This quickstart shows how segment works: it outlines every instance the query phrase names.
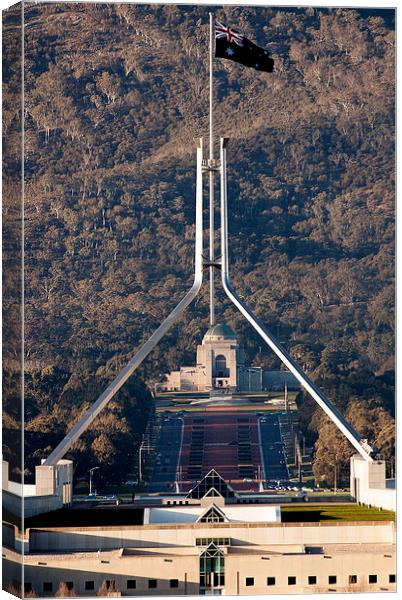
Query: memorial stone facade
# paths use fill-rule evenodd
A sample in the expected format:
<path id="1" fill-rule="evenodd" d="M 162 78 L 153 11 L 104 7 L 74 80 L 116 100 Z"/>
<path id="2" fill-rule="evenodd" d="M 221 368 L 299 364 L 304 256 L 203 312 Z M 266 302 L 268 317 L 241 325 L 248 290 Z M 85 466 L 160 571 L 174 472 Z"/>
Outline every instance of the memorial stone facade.
<path id="1" fill-rule="evenodd" d="M 173 371 L 166 375 L 166 381 L 157 384 L 157 391 L 206 392 L 218 389 L 230 392 L 257 392 L 272 389 L 272 374 L 276 374 L 274 380 L 278 389 L 283 389 L 285 383 L 288 388 L 298 389 L 299 385 L 291 373 L 284 371 L 273 372 L 265 370 L 261 367 L 245 366 L 244 352 L 232 328 L 225 324 L 216 324 L 208 329 L 201 344 L 197 346 L 197 361 L 195 366 L 184 366 L 177 371 Z"/>

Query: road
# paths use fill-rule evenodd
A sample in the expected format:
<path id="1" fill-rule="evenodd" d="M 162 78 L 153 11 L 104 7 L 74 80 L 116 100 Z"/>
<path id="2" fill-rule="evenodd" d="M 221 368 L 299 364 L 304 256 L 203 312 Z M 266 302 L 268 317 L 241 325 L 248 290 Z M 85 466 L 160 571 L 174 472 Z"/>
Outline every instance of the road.
<path id="1" fill-rule="evenodd" d="M 276 414 L 268 413 L 260 417 L 254 412 L 240 412 L 229 408 L 224 411 L 189 413 L 177 416 L 172 412 L 162 418 L 160 440 L 151 482 L 148 488 L 148 492 L 186 492 L 213 468 L 237 491 L 259 491 L 258 473 L 264 480 L 274 485 L 279 481 L 288 482 L 289 478 L 284 445 L 281 435 L 279 419 Z M 175 481 L 179 481 L 179 490 L 176 489 Z"/>
<path id="2" fill-rule="evenodd" d="M 183 429 L 183 419 L 172 414 L 163 418 L 162 422 L 162 426 L 154 469 L 151 481 L 148 487 L 148 492 L 175 492 L 175 482 L 177 478 L 177 470 L 180 454 Z"/>
<path id="3" fill-rule="evenodd" d="M 259 423 L 261 444 L 261 452 L 263 461 L 265 477 L 266 481 L 273 482 L 281 481 L 284 482 L 289 480 L 289 474 L 287 464 L 278 416 L 274 414 L 267 414 L 259 419 Z"/>

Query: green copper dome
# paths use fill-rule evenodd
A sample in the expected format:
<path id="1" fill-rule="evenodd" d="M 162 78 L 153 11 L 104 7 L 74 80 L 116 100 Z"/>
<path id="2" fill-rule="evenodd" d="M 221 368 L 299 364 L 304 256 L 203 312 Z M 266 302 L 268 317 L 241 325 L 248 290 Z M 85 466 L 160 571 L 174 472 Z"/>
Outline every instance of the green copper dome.
<path id="1" fill-rule="evenodd" d="M 208 329 L 204 337 L 204 341 L 215 341 L 221 339 L 232 340 L 236 340 L 236 336 L 234 332 L 231 327 L 225 324 L 216 324 Z"/>

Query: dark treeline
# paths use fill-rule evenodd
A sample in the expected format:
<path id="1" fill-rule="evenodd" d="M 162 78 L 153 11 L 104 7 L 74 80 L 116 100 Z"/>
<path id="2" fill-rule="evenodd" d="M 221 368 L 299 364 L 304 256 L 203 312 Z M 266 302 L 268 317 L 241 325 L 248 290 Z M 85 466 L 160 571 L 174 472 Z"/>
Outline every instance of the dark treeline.
<path id="1" fill-rule="evenodd" d="M 190 285 L 193 265 L 195 161 L 194 137 L 208 134 L 208 6 L 53 4 L 25 5 L 25 412 L 28 475 L 133 353 L 144 342 Z M 230 137 L 228 168 L 232 278 L 239 293 L 355 425 L 389 459 L 393 457 L 394 423 L 393 379 L 394 373 L 394 36 L 391 23 L 369 10 L 335 9 L 288 9 L 226 6 L 215 11 L 218 20 L 236 27 L 257 44 L 268 47 L 275 60 L 275 73 L 261 74 L 226 60 L 216 61 L 216 134 Z M 200 300 L 149 357 L 132 380 L 79 443 L 72 454 L 81 472 L 102 461 L 117 482 L 129 468 L 151 407 L 151 398 L 144 384 L 155 381 L 166 370 L 194 360 L 195 347 L 208 324 L 207 286 Z M 351 449 L 308 398 L 300 399 L 301 422 L 310 442 L 316 444 L 315 471 L 320 480 L 332 480 L 331 459 L 344 474 Z M 3 127 L 5 138 L 5 190 L 13 196 L 13 173 L 19 157 L 14 134 L 18 111 L 18 67 L 11 48 L 6 52 Z M 279 363 L 218 291 L 220 318 L 231 324 L 245 342 L 247 360 L 272 368 Z M 17 426 L 12 406 L 5 401 L 6 435 Z M 11 10 L 5 17 L 5 29 L 17 26 Z M 13 375 L 6 370 L 5 387 L 12 394 Z"/>

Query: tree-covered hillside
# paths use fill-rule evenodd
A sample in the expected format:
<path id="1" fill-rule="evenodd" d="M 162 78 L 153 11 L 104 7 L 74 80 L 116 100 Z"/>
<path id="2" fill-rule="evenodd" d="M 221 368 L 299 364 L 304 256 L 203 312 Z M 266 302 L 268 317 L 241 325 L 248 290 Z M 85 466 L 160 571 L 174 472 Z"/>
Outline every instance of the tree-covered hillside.
<path id="1" fill-rule="evenodd" d="M 25 130 L 25 414 L 29 467 L 46 455 L 117 370 L 152 333 L 190 285 L 193 265 L 195 166 L 194 136 L 208 136 L 208 6 L 62 3 L 25 4 L 24 126 Z M 217 19 L 236 28 L 260 45 L 268 48 L 275 61 L 274 74 L 260 73 L 229 61 L 216 59 L 216 135 L 230 137 L 228 159 L 231 271 L 236 290 L 355 425 L 389 458 L 393 455 L 394 289 L 394 34 L 391 17 L 385 21 L 375 11 L 344 9 L 291 9 L 228 6 L 214 10 Z M 131 462 L 152 401 L 142 382 L 157 380 L 162 372 L 193 360 L 196 346 L 208 324 L 208 289 L 206 285 L 201 298 L 148 358 L 132 380 L 77 446 L 74 456 L 80 470 L 104 460 L 117 480 Z M 5 212 L 16 195 L 19 65 L 14 44 L 5 47 L 3 112 Z M 346 466 L 350 447 L 345 448 L 315 405 L 306 397 L 299 401 L 303 424 L 311 442 L 316 441 L 316 473 L 329 478 L 322 458 L 338 452 L 337 462 Z M 219 318 L 231 324 L 245 343 L 247 360 L 277 368 L 278 362 L 218 290 Z M 4 14 L 5 37 L 19 25 L 14 8 Z M 6 433 L 16 426 L 12 409 L 5 400 Z M 5 392 L 12 397 L 13 373 L 6 360 Z"/>

